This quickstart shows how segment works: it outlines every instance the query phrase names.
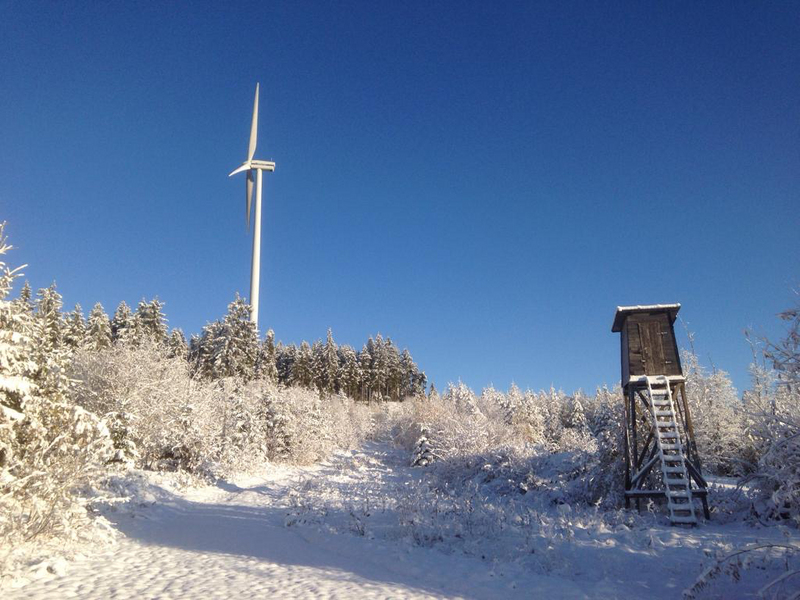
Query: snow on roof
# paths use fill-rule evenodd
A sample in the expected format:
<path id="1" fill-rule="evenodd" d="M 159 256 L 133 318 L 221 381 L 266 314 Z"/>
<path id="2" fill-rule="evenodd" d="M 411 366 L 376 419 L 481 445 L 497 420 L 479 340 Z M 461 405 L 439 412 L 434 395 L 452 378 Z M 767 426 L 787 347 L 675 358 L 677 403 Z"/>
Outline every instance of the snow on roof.
<path id="1" fill-rule="evenodd" d="M 620 332 L 622 327 L 622 322 L 627 315 L 634 313 L 644 312 L 663 311 L 667 311 L 673 323 L 677 314 L 681 307 L 681 303 L 673 303 L 671 304 L 658 304 L 646 305 L 624 306 L 618 306 L 616 310 L 612 327 L 612 332 Z"/>

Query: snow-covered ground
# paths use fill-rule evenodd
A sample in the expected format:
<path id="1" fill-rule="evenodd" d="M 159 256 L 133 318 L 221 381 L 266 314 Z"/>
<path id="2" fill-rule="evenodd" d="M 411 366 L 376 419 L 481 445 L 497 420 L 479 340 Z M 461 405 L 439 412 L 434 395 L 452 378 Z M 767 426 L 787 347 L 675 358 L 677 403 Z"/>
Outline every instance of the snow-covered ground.
<path id="1" fill-rule="evenodd" d="M 520 496 L 514 509 L 494 510 L 492 498 L 475 496 L 468 504 L 454 504 L 423 481 L 424 469 L 407 467 L 407 456 L 388 443 L 370 442 L 357 451 L 337 453 L 331 460 L 313 467 L 268 466 L 265 473 L 199 487 L 180 488 L 168 475 L 141 474 L 134 500 L 105 514 L 119 534 L 115 543 L 69 563 L 51 563 L 51 569 L 39 568 L 2 593 L 5 599 L 26 598 L 318 598 L 677 598 L 696 578 L 713 553 L 756 542 L 781 538 L 778 528 L 756 528 L 740 523 L 705 523 L 696 529 L 672 528 L 659 515 L 621 512 L 610 515 L 573 507 L 537 505 L 533 493 Z M 769 573 L 762 573 L 742 585 L 722 580 L 708 591 L 710 597 L 749 597 Z"/>

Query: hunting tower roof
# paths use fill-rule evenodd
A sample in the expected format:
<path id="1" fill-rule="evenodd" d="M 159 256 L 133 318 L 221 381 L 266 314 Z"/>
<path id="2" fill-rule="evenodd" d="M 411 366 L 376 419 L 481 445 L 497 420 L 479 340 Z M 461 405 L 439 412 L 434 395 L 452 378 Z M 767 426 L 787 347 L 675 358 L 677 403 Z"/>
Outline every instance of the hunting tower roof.
<path id="1" fill-rule="evenodd" d="M 674 324 L 677 314 L 681 306 L 679 302 L 673 304 L 661 304 L 647 305 L 625 306 L 618 306 L 615 315 L 612 327 L 612 332 L 621 332 L 623 323 L 626 318 L 632 314 L 639 313 L 666 312 L 669 316 L 670 324 Z"/>

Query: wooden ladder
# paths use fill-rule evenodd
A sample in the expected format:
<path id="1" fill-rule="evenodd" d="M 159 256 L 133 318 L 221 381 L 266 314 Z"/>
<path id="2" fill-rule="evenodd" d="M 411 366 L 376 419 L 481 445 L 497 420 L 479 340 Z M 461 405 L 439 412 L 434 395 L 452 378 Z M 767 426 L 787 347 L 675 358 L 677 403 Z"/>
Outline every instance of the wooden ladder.
<path id="1" fill-rule="evenodd" d="M 666 376 L 647 376 L 648 397 L 651 407 L 652 423 L 661 464 L 662 476 L 665 488 L 670 522 L 674 524 L 687 524 L 696 525 L 697 521 L 689 477 L 686 467 L 683 447 L 681 441 L 669 380 Z"/>

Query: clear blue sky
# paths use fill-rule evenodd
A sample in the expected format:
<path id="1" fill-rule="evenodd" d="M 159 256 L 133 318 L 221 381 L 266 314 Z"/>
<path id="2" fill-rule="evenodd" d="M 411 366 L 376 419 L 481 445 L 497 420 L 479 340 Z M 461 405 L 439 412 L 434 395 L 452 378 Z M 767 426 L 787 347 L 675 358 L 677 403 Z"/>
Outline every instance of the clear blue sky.
<path id="1" fill-rule="evenodd" d="M 438 388 L 459 378 L 476 389 L 488 384 L 590 389 L 619 379 L 619 341 L 609 330 L 617 304 L 680 302 L 700 354 L 745 386 L 751 354 L 741 332 L 747 327 L 777 337 L 782 330 L 774 314 L 792 305 L 800 276 L 800 11 L 798 3 L 398 2 L 109 3 L 0 1 L 0 214 L 17 249 L 10 261 L 28 263 L 27 276 L 35 288 L 56 280 L 68 307 L 101 301 L 107 310 L 156 295 L 165 302 L 170 324 L 192 333 L 224 313 L 235 292 L 248 293 L 251 238 L 245 234 L 243 177 L 226 177 L 245 157 L 254 84 L 262 82 L 259 158 L 276 160 L 278 169 L 265 180 L 261 320 L 285 342 L 322 338 L 330 326 L 338 343 L 360 344 L 377 331 L 407 347 Z"/>

